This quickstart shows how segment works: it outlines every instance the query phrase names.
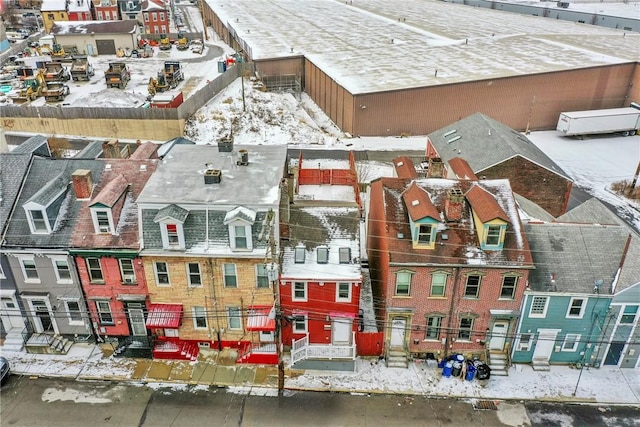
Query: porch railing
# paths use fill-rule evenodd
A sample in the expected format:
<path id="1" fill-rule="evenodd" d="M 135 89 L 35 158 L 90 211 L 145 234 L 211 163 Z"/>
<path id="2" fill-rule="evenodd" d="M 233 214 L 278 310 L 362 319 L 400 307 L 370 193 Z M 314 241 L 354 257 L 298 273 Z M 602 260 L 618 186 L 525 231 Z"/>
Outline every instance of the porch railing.
<path id="1" fill-rule="evenodd" d="M 352 360 L 356 358 L 355 333 L 352 333 L 352 344 L 341 345 L 325 344 L 309 344 L 308 339 L 308 334 L 304 337 L 298 340 L 293 341 L 291 352 L 291 363 L 292 365 L 299 361 L 307 359 L 326 359 L 330 360 L 335 359 L 350 359 Z"/>
<path id="2" fill-rule="evenodd" d="M 33 333 L 29 328 L 25 327 L 21 332 L 23 343 L 27 343 L 27 342 L 32 335 Z"/>
<path id="3" fill-rule="evenodd" d="M 291 364 L 293 365 L 298 361 L 303 360 L 307 358 L 308 334 L 305 336 L 298 340 L 294 340 L 292 343 L 291 354 Z"/>

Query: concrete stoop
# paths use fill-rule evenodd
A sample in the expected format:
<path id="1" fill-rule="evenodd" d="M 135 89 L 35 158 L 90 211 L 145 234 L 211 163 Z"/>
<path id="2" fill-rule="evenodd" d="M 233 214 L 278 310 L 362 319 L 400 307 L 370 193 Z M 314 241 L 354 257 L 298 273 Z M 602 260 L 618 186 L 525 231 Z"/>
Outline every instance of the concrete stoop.
<path id="1" fill-rule="evenodd" d="M 20 352 L 24 347 L 24 343 L 22 335 L 20 332 L 13 332 L 11 329 L 7 334 L 2 346 L 3 351 Z"/>
<path id="2" fill-rule="evenodd" d="M 408 359 L 408 355 L 405 350 L 395 349 L 390 349 L 387 355 L 386 365 L 387 367 L 408 368 L 409 363 Z"/>
<path id="3" fill-rule="evenodd" d="M 536 359 L 534 358 L 531 365 L 533 370 L 536 371 L 550 371 L 550 366 L 548 360 L 544 359 Z"/>
<path id="4" fill-rule="evenodd" d="M 508 376 L 508 365 L 507 356 L 505 353 L 497 352 L 490 352 L 489 357 L 489 362 L 488 364 L 491 370 L 491 375 L 502 376 Z"/>

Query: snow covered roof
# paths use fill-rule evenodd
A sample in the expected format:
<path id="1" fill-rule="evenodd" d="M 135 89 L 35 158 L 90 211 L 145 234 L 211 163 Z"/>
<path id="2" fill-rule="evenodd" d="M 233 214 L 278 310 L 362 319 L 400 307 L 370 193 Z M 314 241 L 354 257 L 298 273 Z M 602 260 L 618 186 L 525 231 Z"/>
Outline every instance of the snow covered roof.
<path id="1" fill-rule="evenodd" d="M 132 34 L 136 33 L 138 26 L 136 20 L 124 20 L 120 21 L 56 21 L 50 33 L 54 35 L 77 34 L 89 34 L 93 33 L 98 34 L 121 34 L 125 33 Z"/>
<path id="2" fill-rule="evenodd" d="M 41 12 L 52 11 L 65 11 L 66 9 L 66 0 L 43 0 L 40 8 Z"/>
<path id="3" fill-rule="evenodd" d="M 289 231 L 289 240 L 281 244 L 282 258 L 281 276 L 283 280 L 294 279 L 306 279 L 322 281 L 339 280 L 362 280 L 359 260 L 360 254 L 359 236 L 360 218 L 358 207 L 298 207 L 294 205 L 290 210 Z M 318 262 L 318 248 L 326 248 L 328 252 L 328 258 L 326 263 Z M 295 251 L 296 247 L 303 247 L 305 252 L 304 261 L 296 263 Z M 348 262 L 340 262 L 340 250 L 349 253 Z"/>
<path id="4" fill-rule="evenodd" d="M 640 35 L 619 30 L 436 1 L 409 0 L 401 2 L 371 0 L 364 2 L 317 0 L 304 1 L 286 0 L 275 2 L 264 0 L 205 0 L 225 24 L 253 59 L 261 59 L 304 56 L 353 94 L 366 93 L 567 70 L 623 63 L 636 62 L 640 57 L 638 46 Z"/>
<path id="5" fill-rule="evenodd" d="M 90 10 L 90 3 L 86 0 L 70 0 L 68 3 L 68 12 L 89 12 Z"/>
<path id="6" fill-rule="evenodd" d="M 220 206 L 240 205 L 250 207 L 278 204 L 280 196 L 280 183 L 284 175 L 287 147 L 283 145 L 271 145 L 235 146 L 233 152 L 219 152 L 217 145 L 187 145 L 179 144 L 174 146 L 164 157 L 158 168 L 139 197 L 138 203 L 146 204 L 214 204 Z M 204 175 L 208 168 L 221 171 L 220 183 L 205 183 Z M 237 165 L 239 149 L 248 149 L 249 164 L 245 166 Z"/>

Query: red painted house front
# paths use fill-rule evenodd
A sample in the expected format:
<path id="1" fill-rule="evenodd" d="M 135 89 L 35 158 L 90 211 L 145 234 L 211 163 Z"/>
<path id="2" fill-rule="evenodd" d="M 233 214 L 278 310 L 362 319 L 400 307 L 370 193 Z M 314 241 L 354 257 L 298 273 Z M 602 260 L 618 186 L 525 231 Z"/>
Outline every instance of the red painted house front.
<path id="1" fill-rule="evenodd" d="M 94 19 L 91 12 L 91 4 L 89 0 L 70 0 L 68 3 L 67 9 L 69 21 L 89 21 Z"/>
<path id="2" fill-rule="evenodd" d="M 117 344 L 126 355 L 127 345 L 137 342 L 131 347 L 150 349 L 146 324 L 148 292 L 143 264 L 138 255 L 139 247 L 137 206 L 135 200 L 156 167 L 157 160 L 130 159 L 104 159 L 104 168 L 100 176 L 93 176 L 85 170 L 79 169 L 72 175 L 72 183 L 78 198 L 85 200 L 78 213 L 70 250 L 75 259 L 82 287 L 86 297 L 95 335 L 101 341 L 106 341 L 114 337 L 120 337 Z M 148 143 L 137 147 L 136 151 L 144 154 L 141 158 L 155 157 L 155 150 L 148 150 Z"/>
<path id="3" fill-rule="evenodd" d="M 142 12 L 145 34 L 168 34 L 170 26 L 170 19 L 169 12 L 164 2 L 160 0 L 145 0 L 142 4 Z"/>

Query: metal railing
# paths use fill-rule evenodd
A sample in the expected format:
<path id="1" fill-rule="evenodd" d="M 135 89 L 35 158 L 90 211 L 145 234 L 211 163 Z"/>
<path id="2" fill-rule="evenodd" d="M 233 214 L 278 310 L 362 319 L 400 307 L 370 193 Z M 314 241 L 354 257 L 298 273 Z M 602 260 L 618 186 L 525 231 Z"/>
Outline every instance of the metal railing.
<path id="1" fill-rule="evenodd" d="M 343 345 L 323 344 L 309 344 L 309 338 L 308 334 L 304 337 L 298 340 L 293 340 L 291 351 L 291 363 L 292 365 L 299 361 L 307 359 L 326 359 L 330 360 L 337 359 L 349 359 L 354 360 L 356 357 L 355 332 L 352 332 L 352 344 Z"/>

